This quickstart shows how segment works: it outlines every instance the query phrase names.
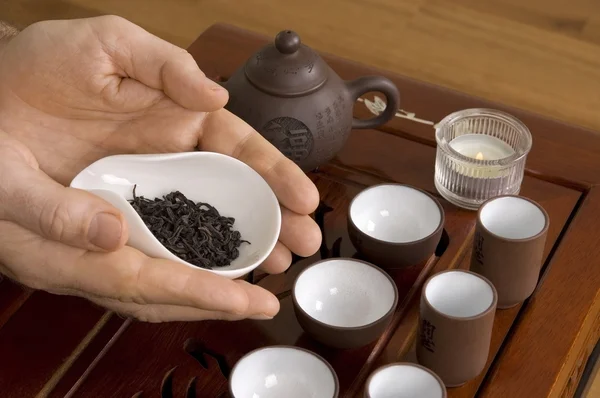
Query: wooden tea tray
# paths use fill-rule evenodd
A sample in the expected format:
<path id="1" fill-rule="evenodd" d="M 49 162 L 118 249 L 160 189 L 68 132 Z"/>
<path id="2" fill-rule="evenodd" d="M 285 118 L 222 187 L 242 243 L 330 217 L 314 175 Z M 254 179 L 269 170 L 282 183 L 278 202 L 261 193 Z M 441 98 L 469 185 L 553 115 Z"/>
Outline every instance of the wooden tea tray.
<path id="1" fill-rule="evenodd" d="M 364 187 L 389 180 L 414 185 L 437 195 L 433 185 L 435 146 L 432 124 L 453 111 L 474 107 L 489 107 L 506 110 L 524 121 L 532 130 L 534 141 L 521 193 L 543 204 L 551 219 L 546 250 L 546 259 L 539 284 L 531 299 L 522 305 L 497 312 L 487 369 L 476 379 L 459 388 L 449 389 L 449 397 L 530 398 L 572 396 L 588 357 L 600 334 L 600 233 L 600 134 L 381 71 L 327 55 L 326 60 L 345 80 L 369 74 L 383 74 L 394 80 L 401 91 L 403 113 L 379 130 L 354 131 L 342 152 L 330 163 L 311 175 L 322 195 L 322 204 L 315 216 L 324 231 L 324 244 L 317 255 L 296 262 L 286 274 L 271 276 L 255 274 L 253 280 L 281 296 L 281 313 L 272 321 L 258 321 L 149 324 L 128 321 L 77 298 L 28 291 L 6 280 L 0 282 L 0 396 L 4 398 L 45 397 L 227 397 L 227 373 L 239 358 L 252 349 L 266 345 L 289 344 L 309 348 L 329 359 L 339 376 L 342 397 L 360 397 L 366 377 L 375 367 L 398 360 L 410 360 L 417 323 L 419 290 L 427 276 L 444 269 L 468 267 L 475 214 L 442 201 L 446 214 L 445 232 L 436 254 L 428 262 L 393 274 L 401 297 L 392 325 L 376 344 L 354 350 L 334 350 L 321 346 L 304 335 L 293 314 L 288 290 L 299 270 L 321 257 L 356 255 L 347 237 L 345 212 L 352 197 Z M 204 32 L 189 49 L 207 75 L 225 79 L 268 39 L 230 26 L 217 25 Z M 355 114 L 361 117 L 373 116 L 368 109 L 378 105 L 372 92 L 356 103 Z"/>

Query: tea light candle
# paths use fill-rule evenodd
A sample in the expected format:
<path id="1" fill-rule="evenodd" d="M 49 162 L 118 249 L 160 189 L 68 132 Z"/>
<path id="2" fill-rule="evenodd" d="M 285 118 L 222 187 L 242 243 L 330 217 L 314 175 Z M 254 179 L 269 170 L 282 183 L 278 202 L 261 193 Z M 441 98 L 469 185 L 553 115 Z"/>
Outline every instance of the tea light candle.
<path id="1" fill-rule="evenodd" d="M 479 134 L 464 134 L 456 138 L 449 142 L 450 147 L 462 155 L 473 158 L 477 160 L 497 160 L 509 157 L 515 153 L 514 149 L 505 142 L 498 138 L 489 135 Z"/>
<path id="2" fill-rule="evenodd" d="M 503 112 L 489 109 L 468 109 L 448 115 L 436 126 L 437 150 L 435 172 L 435 186 L 439 193 L 450 202 L 460 207 L 475 210 L 489 198 L 509 194 L 518 194 L 523 177 L 526 157 L 531 147 L 532 141 L 530 132 L 524 124 L 514 117 Z"/>
<path id="3" fill-rule="evenodd" d="M 478 160 L 497 160 L 506 158 L 513 155 L 515 152 L 513 148 L 505 142 L 498 138 L 489 135 L 479 134 L 465 134 L 455 138 L 449 142 L 449 147 L 453 149 L 462 155 Z M 466 170 L 461 173 L 470 177 L 489 178 L 498 176 L 499 172 L 494 168 L 473 164 Z"/>

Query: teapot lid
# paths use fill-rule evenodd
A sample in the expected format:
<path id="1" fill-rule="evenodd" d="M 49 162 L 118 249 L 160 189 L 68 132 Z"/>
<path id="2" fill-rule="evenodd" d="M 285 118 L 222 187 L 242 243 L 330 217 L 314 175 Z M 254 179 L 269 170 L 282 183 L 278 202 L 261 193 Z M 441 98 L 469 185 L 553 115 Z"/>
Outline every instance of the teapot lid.
<path id="1" fill-rule="evenodd" d="M 245 66 L 245 74 L 252 84 L 263 91 L 280 96 L 296 96 L 306 94 L 318 88 L 327 80 L 328 66 L 316 52 L 302 43 L 298 34 L 290 30 L 285 30 L 277 34 L 273 43 L 264 47 L 248 60 Z"/>

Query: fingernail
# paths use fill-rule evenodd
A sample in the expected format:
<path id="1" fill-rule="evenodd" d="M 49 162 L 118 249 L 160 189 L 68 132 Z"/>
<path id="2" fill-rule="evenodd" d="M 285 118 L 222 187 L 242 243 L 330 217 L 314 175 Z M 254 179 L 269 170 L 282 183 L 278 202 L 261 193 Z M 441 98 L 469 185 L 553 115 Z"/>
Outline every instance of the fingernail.
<path id="1" fill-rule="evenodd" d="M 122 227 L 120 219 L 113 215 L 108 213 L 99 213 L 94 218 L 91 223 L 88 233 L 89 241 L 96 246 L 106 250 L 113 250 L 118 246 L 122 235 Z"/>
<path id="2" fill-rule="evenodd" d="M 259 314 L 257 315 L 251 316 L 250 319 L 257 320 L 270 320 L 274 318 L 269 316 L 268 316 L 265 314 Z"/>
<path id="3" fill-rule="evenodd" d="M 208 80 L 207 85 L 210 90 L 215 91 L 224 91 L 225 89 L 224 87 L 210 79 L 206 79 Z"/>

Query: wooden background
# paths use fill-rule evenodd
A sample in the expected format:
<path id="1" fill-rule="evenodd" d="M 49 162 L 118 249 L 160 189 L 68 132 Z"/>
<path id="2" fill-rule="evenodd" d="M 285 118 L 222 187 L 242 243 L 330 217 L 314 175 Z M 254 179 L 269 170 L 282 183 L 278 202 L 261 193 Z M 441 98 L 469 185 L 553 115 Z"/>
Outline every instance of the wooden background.
<path id="1" fill-rule="evenodd" d="M 333 53 L 402 74 L 579 124 L 600 131 L 600 3 L 596 0 L 304 0 L 300 1 L 266 0 L 0 0 L 0 18 L 23 25 L 43 19 L 84 17 L 110 13 L 123 16 L 164 38 L 183 47 L 189 45 L 198 34 L 214 22 L 227 22 L 272 36 L 282 29 L 297 29 L 305 42 L 319 50 Z"/>
<path id="2" fill-rule="evenodd" d="M 600 131 L 600 2 L 596 0 L 315 0 L 292 1 L 272 0 L 0 0 L 0 18 L 21 27 L 39 20 L 86 17 L 104 14 L 116 14 L 127 18 L 157 35 L 182 47 L 187 47 L 202 31 L 215 22 L 226 22 L 272 36 L 282 29 L 294 29 L 300 34 L 304 42 L 317 49 L 419 79 L 591 128 Z M 597 379 L 588 396 L 600 397 L 600 378 Z"/>

